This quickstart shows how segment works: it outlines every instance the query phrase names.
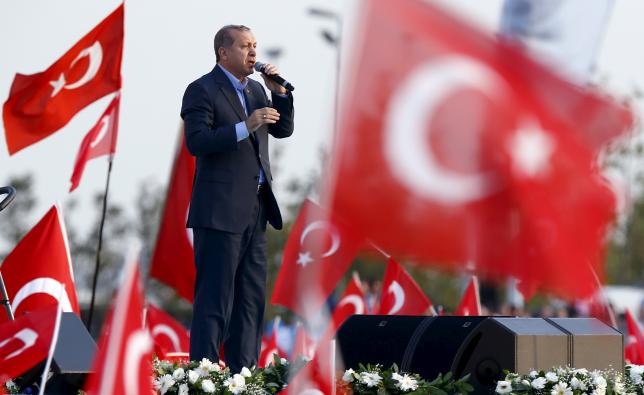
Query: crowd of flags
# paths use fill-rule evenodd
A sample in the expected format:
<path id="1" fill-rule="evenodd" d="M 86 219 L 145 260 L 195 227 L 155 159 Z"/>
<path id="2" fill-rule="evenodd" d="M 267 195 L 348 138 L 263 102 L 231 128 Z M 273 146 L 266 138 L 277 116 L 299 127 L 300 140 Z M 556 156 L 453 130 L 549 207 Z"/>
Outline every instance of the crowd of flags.
<path id="1" fill-rule="evenodd" d="M 395 257 L 435 263 L 450 270 L 462 271 L 465 262 L 474 262 L 469 273 L 498 278 L 516 277 L 526 298 L 541 290 L 572 299 L 599 295 L 605 233 L 615 211 L 615 196 L 595 166 L 596 155 L 609 140 L 622 134 L 632 122 L 631 111 L 599 94 L 565 81 L 512 46 L 489 38 L 426 2 L 374 0 L 366 3 L 362 19 L 365 30 L 354 59 L 356 74 L 351 76 L 330 168 L 319 204 L 307 199 L 290 231 L 270 303 L 286 307 L 299 318 L 292 357 L 314 358 L 295 378 L 289 393 L 313 386 L 325 392 L 332 385 L 333 355 L 332 339 L 340 326 L 353 314 L 416 315 L 437 313 L 432 302 Z M 70 193 L 79 185 L 86 162 L 116 152 L 120 98 L 124 8 L 122 4 L 43 73 L 16 75 L 2 115 L 9 154 L 23 150 L 61 129 L 82 108 L 111 93 L 113 100 L 81 142 L 70 181 Z M 0 376 L 5 380 L 26 372 L 50 354 L 57 313 L 79 311 L 68 243 L 60 208 L 54 205 L 3 261 L 1 269 L 16 319 L 11 321 L 0 315 Z M 123 266 L 123 280 L 103 327 L 92 374 L 86 384 L 87 393 L 114 394 L 137 388 L 139 393 L 150 393 L 149 366 L 153 353 L 161 357 L 186 354 L 189 346 L 189 332 L 168 314 L 145 301 L 138 261 L 134 253 Z M 191 302 L 195 275 L 191 230 L 185 228 L 196 161 L 186 150 L 181 130 L 149 275 L 175 289 L 178 295 Z M 364 250 L 379 251 L 387 264 L 378 306 L 369 312 L 359 277 L 353 273 L 321 333 L 313 335 L 307 329 L 346 275 L 354 258 Z M 644 362 L 644 336 L 636 320 L 627 313 L 630 338 L 625 354 L 632 362 Z M 476 275 L 471 280 L 454 315 L 481 315 L 481 308 Z M 277 345 L 277 323 L 270 336 L 264 336 L 259 367 L 272 362 L 273 354 L 288 357 Z M 602 298 L 596 298 L 597 316 L 610 322 L 610 312 Z"/>

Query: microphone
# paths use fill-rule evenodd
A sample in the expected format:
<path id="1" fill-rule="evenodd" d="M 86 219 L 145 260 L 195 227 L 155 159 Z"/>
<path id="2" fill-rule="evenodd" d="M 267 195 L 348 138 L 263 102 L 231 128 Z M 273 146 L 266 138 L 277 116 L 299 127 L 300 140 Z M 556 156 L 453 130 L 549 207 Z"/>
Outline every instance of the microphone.
<path id="1" fill-rule="evenodd" d="M 279 75 L 269 75 L 264 73 L 265 64 L 261 62 L 255 62 L 254 67 L 255 71 L 261 72 L 269 79 L 277 83 L 289 91 L 293 91 L 294 90 L 294 86 Z"/>

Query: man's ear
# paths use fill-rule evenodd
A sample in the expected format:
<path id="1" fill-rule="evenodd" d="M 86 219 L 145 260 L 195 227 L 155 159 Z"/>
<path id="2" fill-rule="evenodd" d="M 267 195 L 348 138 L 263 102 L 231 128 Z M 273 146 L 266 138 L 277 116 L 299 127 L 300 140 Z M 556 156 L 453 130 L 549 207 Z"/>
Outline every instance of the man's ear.
<path id="1" fill-rule="evenodd" d="M 227 53 L 226 48 L 222 46 L 223 47 L 219 47 L 218 52 L 220 60 L 221 59 L 226 59 L 227 57 Z"/>

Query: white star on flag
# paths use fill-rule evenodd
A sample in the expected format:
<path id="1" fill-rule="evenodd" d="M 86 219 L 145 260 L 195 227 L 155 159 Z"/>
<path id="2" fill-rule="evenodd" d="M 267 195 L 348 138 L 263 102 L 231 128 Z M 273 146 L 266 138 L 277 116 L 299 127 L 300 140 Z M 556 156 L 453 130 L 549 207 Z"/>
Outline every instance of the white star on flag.
<path id="1" fill-rule="evenodd" d="M 518 130 L 511 138 L 508 145 L 508 149 L 513 161 L 513 168 L 519 175 L 523 176 L 534 177 L 544 173 L 548 170 L 548 163 L 555 147 L 555 143 L 552 138 L 545 134 L 543 130 L 537 126 L 530 126 Z"/>
<path id="2" fill-rule="evenodd" d="M 51 95 L 51 98 L 55 96 L 62 90 L 66 83 L 65 77 L 63 73 L 61 73 L 57 81 L 50 81 L 49 84 L 53 87 L 53 91 Z"/>
<path id="3" fill-rule="evenodd" d="M 299 253 L 299 257 L 297 261 L 297 264 L 306 267 L 308 263 L 314 262 L 310 255 L 310 252 L 305 252 L 303 253 Z"/>

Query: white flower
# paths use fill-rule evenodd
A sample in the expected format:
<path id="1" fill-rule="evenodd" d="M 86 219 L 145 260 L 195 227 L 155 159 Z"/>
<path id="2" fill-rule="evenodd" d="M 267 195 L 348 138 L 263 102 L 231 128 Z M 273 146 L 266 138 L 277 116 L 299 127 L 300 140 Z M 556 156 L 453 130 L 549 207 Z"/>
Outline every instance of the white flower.
<path id="1" fill-rule="evenodd" d="M 545 374 L 545 378 L 550 382 L 557 382 L 559 379 L 556 373 L 552 372 L 548 372 Z"/>
<path id="2" fill-rule="evenodd" d="M 183 368 L 178 368 L 173 372 L 172 377 L 176 380 L 183 380 L 185 377 L 185 372 Z"/>
<path id="3" fill-rule="evenodd" d="M 547 380 L 543 377 L 539 377 L 535 379 L 534 379 L 531 384 L 532 388 L 539 390 L 544 388 L 547 382 Z"/>
<path id="4" fill-rule="evenodd" d="M 573 377 L 570 383 L 572 388 L 575 389 L 579 389 L 582 383 L 580 380 L 575 377 Z"/>
<path id="5" fill-rule="evenodd" d="M 247 367 L 243 367 L 240 372 L 241 376 L 246 377 L 251 377 L 252 375 L 250 371 Z"/>
<path id="6" fill-rule="evenodd" d="M 178 395 L 189 395 L 189 389 L 188 385 L 184 383 L 185 384 L 180 384 L 178 391 Z"/>
<path id="7" fill-rule="evenodd" d="M 207 393 L 214 393 L 216 389 L 215 384 L 210 379 L 206 379 L 202 381 L 201 386 L 202 390 Z"/>
<path id="8" fill-rule="evenodd" d="M 640 375 L 644 374 L 644 365 L 628 365 L 630 368 L 630 374 L 633 375 L 635 374 Z"/>
<path id="9" fill-rule="evenodd" d="M 287 364 L 288 360 L 287 362 L 287 359 L 283 358 L 280 359 L 280 364 L 284 365 Z"/>
<path id="10" fill-rule="evenodd" d="M 568 387 L 566 383 L 560 382 L 556 384 L 555 384 L 551 392 L 551 395 L 573 395 L 573 391 L 569 388 Z"/>
<path id="11" fill-rule="evenodd" d="M 521 379 L 521 384 L 526 386 L 530 386 L 531 383 L 528 380 L 524 379 L 522 381 Z"/>
<path id="12" fill-rule="evenodd" d="M 199 368 L 201 368 L 210 372 L 213 371 L 219 371 L 220 367 L 216 364 L 206 358 L 203 358 L 199 364 Z"/>
<path id="13" fill-rule="evenodd" d="M 360 376 L 361 382 L 367 385 L 367 387 L 372 387 L 376 386 L 381 382 L 382 378 L 378 373 L 372 372 L 364 372 L 360 374 Z"/>
<path id="14" fill-rule="evenodd" d="M 199 376 L 200 377 L 207 377 L 210 375 L 210 371 L 208 368 L 208 367 L 199 366 L 194 370 Z"/>
<path id="15" fill-rule="evenodd" d="M 236 395 L 241 393 L 245 391 L 246 387 L 245 381 L 244 377 L 240 374 L 236 374 L 231 377 L 225 380 L 223 384 L 227 387 L 229 391 Z"/>
<path id="16" fill-rule="evenodd" d="M 607 383 L 604 377 L 598 375 L 594 378 L 594 382 L 598 389 L 606 389 L 607 385 Z"/>
<path id="17" fill-rule="evenodd" d="M 538 376 L 538 372 L 534 370 L 533 369 L 530 373 L 529 371 L 529 376 L 532 378 L 534 378 Z"/>
<path id="18" fill-rule="evenodd" d="M 578 368 L 580 369 L 575 369 L 571 372 L 574 374 L 581 374 L 583 376 L 587 376 L 588 374 L 588 370 L 584 368 Z"/>
<path id="19" fill-rule="evenodd" d="M 194 370 L 190 370 L 189 372 L 188 370 L 188 379 L 191 384 L 193 384 L 201 377 L 199 373 Z"/>
<path id="20" fill-rule="evenodd" d="M 418 385 L 417 380 L 407 374 L 402 375 L 402 376 L 396 373 L 392 373 L 392 378 L 397 381 L 396 386 L 399 389 L 403 391 L 413 391 L 417 389 Z"/>
<path id="21" fill-rule="evenodd" d="M 633 371 L 631 371 L 630 374 L 630 378 L 633 383 L 637 385 L 638 383 L 639 385 L 642 381 L 642 376 L 638 374 L 633 375 Z"/>
<path id="22" fill-rule="evenodd" d="M 355 371 L 354 370 L 350 368 L 345 371 L 342 377 L 342 380 L 347 383 L 350 383 L 354 381 L 354 375 Z"/>
<path id="23" fill-rule="evenodd" d="M 12 379 L 6 381 L 5 386 L 9 391 L 13 392 L 17 392 L 19 389 L 18 387 Z"/>
<path id="24" fill-rule="evenodd" d="M 497 382 L 496 393 L 501 394 L 507 394 L 511 392 L 512 391 L 512 387 L 510 382 L 501 380 Z"/>
<path id="25" fill-rule="evenodd" d="M 175 383 L 175 381 L 170 374 L 165 374 L 165 375 L 158 377 L 154 384 L 155 384 L 156 389 L 160 392 L 161 395 L 165 394 Z"/>

